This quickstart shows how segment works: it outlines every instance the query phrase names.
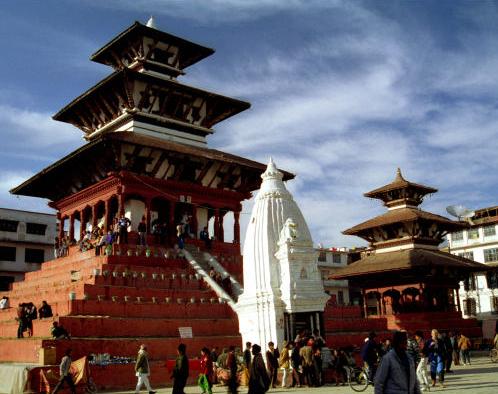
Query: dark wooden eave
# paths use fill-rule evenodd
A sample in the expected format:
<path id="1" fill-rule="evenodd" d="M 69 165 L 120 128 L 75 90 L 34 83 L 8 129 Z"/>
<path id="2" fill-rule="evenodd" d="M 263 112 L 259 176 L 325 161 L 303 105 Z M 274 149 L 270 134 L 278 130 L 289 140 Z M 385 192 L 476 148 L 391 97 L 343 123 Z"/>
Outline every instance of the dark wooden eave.
<path id="1" fill-rule="evenodd" d="M 87 144 L 43 170 L 10 191 L 12 194 L 46 198 L 52 201 L 56 201 L 86 188 L 106 178 L 109 172 L 124 170 L 133 172 L 133 162 L 136 156 L 132 154 L 127 162 L 122 165 L 120 151 L 124 144 L 135 146 L 136 154 L 147 149 L 154 149 L 160 152 L 160 156 L 174 164 L 180 164 L 171 179 L 181 181 L 182 173 L 189 162 L 195 161 L 197 176 L 191 182 L 201 184 L 209 169 L 217 163 L 215 176 L 222 179 L 218 187 L 230 189 L 244 193 L 248 193 L 259 188 L 261 181 L 260 175 L 266 170 L 266 165 L 247 159 L 213 149 L 177 143 L 135 133 L 121 132 L 106 134 Z M 135 172 L 139 175 L 155 176 L 160 166 L 153 166 L 152 173 L 145 173 Z M 284 180 L 293 179 L 294 175 L 283 170 Z M 236 166 L 240 169 L 236 183 L 234 172 Z"/>
<path id="2" fill-rule="evenodd" d="M 134 116 L 155 115 L 158 121 L 162 119 L 167 124 L 169 120 L 183 123 L 184 128 L 190 128 L 192 133 L 196 134 L 201 133 L 205 135 L 211 132 L 212 126 L 238 113 L 250 108 L 250 103 L 196 88 L 175 81 L 161 78 L 149 74 L 125 69 L 115 72 L 72 101 L 53 116 L 54 120 L 70 123 L 79 128 L 88 135 L 122 115 L 124 109 L 130 111 L 130 119 Z M 136 103 L 133 98 L 135 81 L 142 82 L 146 85 L 146 91 L 142 94 L 161 94 L 166 101 L 172 99 L 182 101 L 176 105 L 191 105 L 198 98 L 205 101 L 207 106 L 207 114 L 202 124 L 198 126 L 170 111 L 164 106 L 163 111 L 156 114 L 152 109 L 153 105 L 149 103 L 148 107 L 144 108 L 143 99 Z"/>
<path id="3" fill-rule="evenodd" d="M 367 281 L 369 276 L 376 275 L 380 275 L 409 273 L 417 269 L 421 269 L 429 274 L 431 268 L 445 267 L 451 270 L 469 273 L 486 271 L 490 268 L 484 264 L 448 253 L 435 250 L 420 248 L 415 248 L 390 252 L 378 253 L 373 254 L 359 260 L 341 269 L 331 276 L 331 279 L 339 280 L 348 279 L 346 280 L 366 278 Z"/>
<path id="4" fill-rule="evenodd" d="M 213 54 L 215 50 L 189 41 L 162 31 L 148 27 L 137 21 L 135 23 L 114 38 L 100 49 L 90 56 L 90 60 L 115 67 L 119 67 L 114 58 L 112 53 L 118 53 L 126 49 L 130 42 L 133 42 L 143 37 L 147 37 L 159 41 L 173 44 L 179 47 L 180 53 L 180 70 L 181 70 Z"/>
<path id="5" fill-rule="evenodd" d="M 385 194 L 391 191 L 401 189 L 410 189 L 415 190 L 422 195 L 429 194 L 437 192 L 437 189 L 427 186 L 411 182 L 405 180 L 401 173 L 400 169 L 398 168 L 394 181 L 388 184 L 381 187 L 368 192 L 363 194 L 366 197 L 373 198 L 382 199 Z"/>
<path id="6" fill-rule="evenodd" d="M 384 214 L 359 224 L 342 232 L 344 235 L 358 235 L 368 230 L 389 225 L 393 225 L 397 223 L 410 222 L 421 220 L 428 222 L 435 222 L 444 228 L 448 231 L 458 231 L 468 227 L 468 223 L 464 222 L 459 222 L 451 220 L 445 217 L 428 212 L 415 208 L 399 208 L 388 211 Z"/>

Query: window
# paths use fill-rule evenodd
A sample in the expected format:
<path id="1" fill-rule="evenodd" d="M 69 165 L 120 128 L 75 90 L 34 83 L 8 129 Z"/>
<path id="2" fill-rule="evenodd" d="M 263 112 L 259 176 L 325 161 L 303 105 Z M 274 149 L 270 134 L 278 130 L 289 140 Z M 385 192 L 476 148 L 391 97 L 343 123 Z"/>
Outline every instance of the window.
<path id="1" fill-rule="evenodd" d="M 332 258 L 333 263 L 336 264 L 340 264 L 342 263 L 341 254 L 337 253 L 334 253 Z"/>
<path id="2" fill-rule="evenodd" d="M 487 262 L 493 262 L 498 261 L 498 248 L 492 248 L 490 249 L 486 249 L 482 252 L 484 252 L 484 261 Z"/>
<path id="3" fill-rule="evenodd" d="M 16 261 L 16 248 L 14 247 L 8 247 L 0 246 L 0 261 Z"/>
<path id="4" fill-rule="evenodd" d="M 472 298 L 470 298 L 465 300 L 463 305 L 464 307 L 464 315 L 471 316 L 475 316 L 477 308 L 476 307 L 476 300 Z"/>
<path id="5" fill-rule="evenodd" d="M 470 229 L 468 232 L 468 239 L 478 239 L 479 237 L 479 233 L 478 229 Z"/>
<path id="6" fill-rule="evenodd" d="M 337 296 L 338 303 L 339 305 L 343 305 L 344 303 L 344 295 L 343 291 L 338 291 L 338 298 Z"/>
<path id="7" fill-rule="evenodd" d="M 484 236 L 495 236 L 496 234 L 496 229 L 494 225 L 488 225 L 490 226 L 486 226 L 483 228 Z"/>
<path id="8" fill-rule="evenodd" d="M 489 272 L 486 273 L 487 283 L 489 289 L 498 289 L 498 271 L 496 270 Z"/>
<path id="9" fill-rule="evenodd" d="M 17 232 L 18 223 L 20 222 L 16 221 L 8 220 L 4 219 L 0 219 L 0 231 L 13 232 Z"/>
<path id="10" fill-rule="evenodd" d="M 326 253 L 325 251 L 321 251 L 319 252 L 318 261 L 321 262 L 326 262 Z"/>
<path id="11" fill-rule="evenodd" d="M 36 249 L 26 248 L 25 251 L 25 262 L 28 263 L 40 263 L 44 262 L 44 250 L 42 249 Z"/>
<path id="12" fill-rule="evenodd" d="M 451 240 L 454 242 L 458 241 L 462 241 L 463 239 L 463 231 L 459 231 L 451 234 Z"/>
<path id="13" fill-rule="evenodd" d="M 491 301 L 492 312 L 494 313 L 498 313 L 498 297 L 494 296 L 492 296 L 490 301 Z"/>
<path id="14" fill-rule="evenodd" d="M 474 260 L 474 256 L 472 251 L 468 252 L 458 253 L 458 256 L 461 257 L 472 260 Z"/>
<path id="15" fill-rule="evenodd" d="M 472 291 L 476 290 L 476 283 L 475 278 L 473 274 L 470 274 L 464 281 L 464 290 L 467 291 Z"/>
<path id="16" fill-rule="evenodd" d="M 47 225 L 43 224 L 33 223 L 27 223 L 26 232 L 27 234 L 44 235 L 46 231 Z"/>

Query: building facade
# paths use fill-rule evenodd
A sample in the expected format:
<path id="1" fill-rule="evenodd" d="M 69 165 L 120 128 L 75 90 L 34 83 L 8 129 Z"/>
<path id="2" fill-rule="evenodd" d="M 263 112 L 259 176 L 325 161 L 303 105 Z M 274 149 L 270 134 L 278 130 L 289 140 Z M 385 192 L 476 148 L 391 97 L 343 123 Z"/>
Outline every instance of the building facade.
<path id="1" fill-rule="evenodd" d="M 10 209 L 0 208 L 0 290 L 7 290 L 11 282 L 22 280 L 25 272 L 33 271 L 39 269 L 42 262 L 49 260 L 53 258 L 53 242 L 57 232 L 56 215 L 50 214 Z"/>
<path id="2" fill-rule="evenodd" d="M 348 305 L 350 301 L 349 289 L 347 280 L 339 280 L 331 279 L 331 276 L 336 273 L 339 269 L 348 265 L 349 257 L 349 248 L 331 248 L 327 249 L 321 248 L 317 248 L 318 257 L 317 261 L 318 267 L 321 273 L 325 292 L 331 296 L 329 302 L 339 305 Z"/>
<path id="3" fill-rule="evenodd" d="M 496 320 L 498 316 L 498 206 L 476 210 L 474 216 L 469 219 L 470 227 L 461 231 L 453 232 L 448 235 L 449 250 L 452 254 L 479 262 L 494 268 L 484 272 L 473 273 L 465 280 L 460 283 L 459 293 L 463 315 L 476 317 L 480 320 Z"/>

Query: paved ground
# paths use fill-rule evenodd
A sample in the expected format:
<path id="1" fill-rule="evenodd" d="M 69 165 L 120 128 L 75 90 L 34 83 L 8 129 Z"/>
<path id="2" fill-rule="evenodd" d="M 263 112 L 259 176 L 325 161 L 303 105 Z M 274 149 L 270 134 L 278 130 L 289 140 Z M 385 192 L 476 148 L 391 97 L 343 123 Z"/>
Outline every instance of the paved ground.
<path id="1" fill-rule="evenodd" d="M 498 393 L 498 363 L 495 364 L 491 363 L 486 352 L 473 357 L 472 365 L 462 366 L 457 366 L 453 368 L 454 372 L 446 375 L 445 388 L 436 387 L 431 389 L 431 392 L 448 392 L 455 393 L 467 392 L 473 394 L 493 394 Z M 274 389 L 267 392 L 270 394 L 303 394 L 312 392 L 316 394 L 337 394 L 354 393 L 348 386 L 340 386 L 326 385 L 319 388 L 281 389 Z M 186 394 L 200 394 L 199 388 L 195 386 L 190 386 L 185 389 Z M 226 387 L 214 387 L 213 393 L 217 394 L 226 393 L 227 391 Z M 171 394 L 171 388 L 165 388 L 156 390 L 160 394 Z M 239 394 L 247 394 L 247 387 L 240 387 Z M 364 393 L 370 394 L 373 393 L 373 387 L 369 387 Z M 129 394 L 135 391 L 121 391 L 114 394 Z M 147 393 L 143 389 L 141 393 Z"/>

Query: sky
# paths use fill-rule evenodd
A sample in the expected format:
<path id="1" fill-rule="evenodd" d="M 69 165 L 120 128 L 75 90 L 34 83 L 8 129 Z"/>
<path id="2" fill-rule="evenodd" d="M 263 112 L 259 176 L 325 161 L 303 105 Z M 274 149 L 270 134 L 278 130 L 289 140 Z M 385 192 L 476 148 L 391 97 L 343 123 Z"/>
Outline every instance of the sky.
<path id="1" fill-rule="evenodd" d="M 386 211 L 381 202 L 364 198 L 363 193 L 393 181 L 398 166 L 407 180 L 437 188 L 439 192 L 425 199 L 422 209 L 447 216 L 445 206 L 461 203 L 471 209 L 498 205 L 498 1 L 452 1 L 218 0 L 36 0 L 3 1 L 0 10 L 0 207 L 50 212 L 46 200 L 11 196 L 8 190 L 84 144 L 80 130 L 50 117 L 80 94 L 111 73 L 111 68 L 89 61 L 90 55 L 137 20 L 143 23 L 153 14 L 159 29 L 217 50 L 212 56 L 188 68 L 181 82 L 251 102 L 252 108 L 215 126 L 215 134 L 208 139 L 208 146 L 264 163 L 272 156 L 277 166 L 297 175 L 287 185 L 306 218 L 315 243 L 337 247 L 365 244 L 361 239 L 344 235 L 340 232 Z M 242 228 L 248 221 L 252 205 L 250 200 L 243 207 Z"/>

